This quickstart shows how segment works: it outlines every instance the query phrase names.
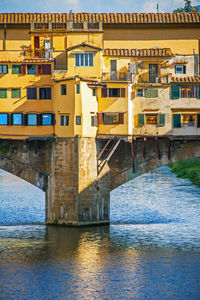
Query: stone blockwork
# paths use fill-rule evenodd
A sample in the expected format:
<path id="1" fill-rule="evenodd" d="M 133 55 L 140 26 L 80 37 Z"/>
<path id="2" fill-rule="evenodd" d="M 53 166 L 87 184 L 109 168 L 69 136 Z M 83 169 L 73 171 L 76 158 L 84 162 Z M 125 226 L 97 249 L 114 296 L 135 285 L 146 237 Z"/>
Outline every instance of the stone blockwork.
<path id="1" fill-rule="evenodd" d="M 200 138 L 188 138 L 184 140 L 180 137 L 172 140 L 166 137 L 161 137 L 157 139 L 154 137 L 144 138 L 139 136 L 133 143 L 132 152 L 131 151 L 131 143 L 124 141 L 121 142 L 110 159 L 98 173 L 97 164 L 97 157 L 102 148 L 102 141 L 94 138 L 81 137 L 77 137 L 71 138 L 60 138 L 48 140 L 31 140 L 27 141 L 9 140 L 1 140 L 0 145 L 0 168 L 9 172 L 31 183 L 46 192 L 46 224 L 77 226 L 88 225 L 108 224 L 110 216 L 110 191 L 131 179 L 135 177 L 171 162 L 200 156 Z M 133 160 L 131 153 L 135 154 Z"/>
<path id="2" fill-rule="evenodd" d="M 106 171 L 98 178 L 97 171 L 97 154 L 95 138 L 90 138 L 76 137 L 74 138 L 58 138 L 55 143 L 52 160 L 52 172 L 49 181 L 49 187 L 47 193 L 47 224 L 80 225 L 109 223 L 109 202 L 110 196 L 109 173 L 107 176 Z"/>

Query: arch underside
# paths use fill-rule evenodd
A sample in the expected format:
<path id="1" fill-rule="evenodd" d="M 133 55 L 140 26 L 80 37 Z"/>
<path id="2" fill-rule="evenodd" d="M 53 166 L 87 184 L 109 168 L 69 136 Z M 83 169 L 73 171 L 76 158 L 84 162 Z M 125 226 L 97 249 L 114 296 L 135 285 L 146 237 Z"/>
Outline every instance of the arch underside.
<path id="1" fill-rule="evenodd" d="M 144 154 L 144 146 L 143 141 L 138 142 L 137 146 L 137 150 L 133 158 L 132 156 L 129 143 L 122 143 L 113 156 L 109 164 L 110 171 L 111 175 L 111 190 L 112 190 L 134 178 L 148 172 L 171 163 L 187 159 L 195 158 L 200 157 L 200 140 L 174 140 L 171 144 L 169 150 L 169 141 L 164 139 L 160 141 L 159 148 L 159 152 L 157 145 L 153 139 L 146 144 L 145 155 Z"/>
<path id="2" fill-rule="evenodd" d="M 1 169 L 10 173 L 30 183 L 44 191 L 46 191 L 47 187 L 47 175 L 46 175 L 38 170 L 25 163 L 23 163 L 7 156 L 2 154 L 0 154 L 0 169 Z"/>

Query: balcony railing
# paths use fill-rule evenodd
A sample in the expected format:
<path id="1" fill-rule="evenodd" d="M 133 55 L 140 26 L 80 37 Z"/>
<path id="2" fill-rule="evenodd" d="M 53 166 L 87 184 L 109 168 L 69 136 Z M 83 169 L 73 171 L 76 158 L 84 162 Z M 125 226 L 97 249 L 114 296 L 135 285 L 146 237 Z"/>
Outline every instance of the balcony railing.
<path id="1" fill-rule="evenodd" d="M 128 72 L 113 72 L 109 73 L 103 73 L 102 76 L 102 80 L 105 81 L 132 81 L 132 73 Z"/>
<path id="2" fill-rule="evenodd" d="M 41 48 L 32 50 L 34 49 L 30 48 L 26 48 L 28 49 L 23 49 L 24 58 L 26 59 L 31 58 L 29 59 L 34 58 L 52 58 L 53 56 L 53 49 L 47 49 Z"/>
<path id="3" fill-rule="evenodd" d="M 170 77 L 169 79 L 168 75 L 160 77 L 156 77 L 152 79 L 147 79 L 141 76 L 138 77 L 137 82 L 137 83 L 148 84 L 168 84 L 170 80 Z"/>

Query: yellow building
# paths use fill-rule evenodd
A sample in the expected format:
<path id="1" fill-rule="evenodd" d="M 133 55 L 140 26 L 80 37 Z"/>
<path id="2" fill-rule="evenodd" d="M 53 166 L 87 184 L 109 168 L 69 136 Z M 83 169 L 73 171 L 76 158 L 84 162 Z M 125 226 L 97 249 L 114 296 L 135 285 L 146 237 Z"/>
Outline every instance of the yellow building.
<path id="1" fill-rule="evenodd" d="M 79 13 L 64 14 L 20 13 L 0 14 L 0 138 L 25 139 L 29 137 L 72 137 L 77 135 L 85 137 L 163 135 L 200 135 L 200 106 L 199 51 L 200 13 L 185 13 L 147 14 L 121 13 L 117 14 Z"/>

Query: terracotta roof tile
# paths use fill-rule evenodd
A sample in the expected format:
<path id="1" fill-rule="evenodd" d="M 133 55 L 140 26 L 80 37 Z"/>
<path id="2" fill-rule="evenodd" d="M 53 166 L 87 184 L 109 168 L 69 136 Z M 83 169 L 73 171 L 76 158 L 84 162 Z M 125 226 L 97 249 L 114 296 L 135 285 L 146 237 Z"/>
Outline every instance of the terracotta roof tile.
<path id="1" fill-rule="evenodd" d="M 103 50 L 103 55 L 106 56 L 119 56 L 138 57 L 146 57 L 144 56 L 151 57 L 156 57 L 154 56 L 161 57 L 172 56 L 172 53 L 170 48 L 162 48 L 144 49 L 112 49 L 108 48 Z"/>
<path id="2" fill-rule="evenodd" d="M 172 77 L 171 79 L 171 83 L 200 83 L 200 77 Z"/>
<path id="3" fill-rule="evenodd" d="M 179 24 L 188 23 L 195 23 L 200 24 L 200 12 L 195 13 L 135 13 L 71 13 L 71 17 L 74 22 L 82 22 L 88 20 L 93 23 L 101 21 L 105 24 L 119 24 L 117 23 L 124 24 L 150 24 L 154 23 L 159 24 L 166 24 L 175 23 Z M 70 17 L 69 13 L 0 13 L 0 23 L 29 23 L 33 20 L 35 22 L 49 22 L 49 21 L 62 23 L 69 19 Z"/>

